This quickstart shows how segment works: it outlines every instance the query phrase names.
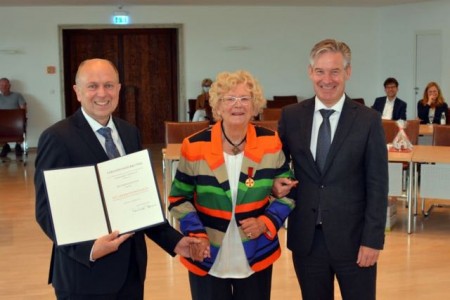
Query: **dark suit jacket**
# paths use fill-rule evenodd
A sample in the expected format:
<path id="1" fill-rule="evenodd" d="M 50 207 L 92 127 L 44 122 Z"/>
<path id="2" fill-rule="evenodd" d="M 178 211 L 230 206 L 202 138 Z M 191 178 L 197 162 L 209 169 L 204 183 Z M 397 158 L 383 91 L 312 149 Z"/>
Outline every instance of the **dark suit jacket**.
<path id="1" fill-rule="evenodd" d="M 407 120 L 406 113 L 407 106 L 406 102 L 398 98 L 395 99 L 392 116 L 392 120 L 400 120 L 398 119 Z M 387 100 L 385 95 L 384 97 L 380 97 L 376 98 L 372 108 L 376 110 L 382 114 Z"/>
<path id="2" fill-rule="evenodd" d="M 58 290 L 74 293 L 87 294 L 103 294 L 116 293 L 122 286 L 126 278 L 130 261 L 136 261 L 141 280 L 145 279 L 147 257 L 144 232 L 136 232 L 136 234 L 121 245 L 118 251 L 99 259 L 95 262 L 90 262 L 89 257 L 94 241 L 85 242 L 74 245 L 53 247 L 50 269 L 49 282 Z M 81 111 L 79 109 L 74 115 L 53 125 L 43 132 L 39 140 L 36 161 L 35 186 L 36 192 L 36 219 L 43 230 L 51 240 L 55 240 L 42 171 L 48 169 L 91 165 L 108 160 L 107 155 Z M 182 238 L 181 234 L 168 225 L 164 224 L 144 231 L 148 236 L 172 255 L 176 244 Z M 138 129 L 121 119 L 113 118 L 115 124 L 127 154 L 141 149 Z"/>
<path id="3" fill-rule="evenodd" d="M 295 191 L 296 206 L 288 219 L 288 247 L 295 255 L 304 256 L 310 252 L 313 240 L 319 202 L 321 206 L 324 236 L 331 256 L 336 259 L 356 259 L 359 247 L 362 245 L 377 249 L 383 249 L 386 217 L 388 185 L 387 151 L 384 133 L 378 113 L 347 98 L 345 101 L 322 175 L 311 154 L 310 145 L 315 102 L 313 98 L 284 108 L 279 124 L 279 131 L 286 157 L 292 156 L 295 176 L 299 181 L 298 187 Z"/>

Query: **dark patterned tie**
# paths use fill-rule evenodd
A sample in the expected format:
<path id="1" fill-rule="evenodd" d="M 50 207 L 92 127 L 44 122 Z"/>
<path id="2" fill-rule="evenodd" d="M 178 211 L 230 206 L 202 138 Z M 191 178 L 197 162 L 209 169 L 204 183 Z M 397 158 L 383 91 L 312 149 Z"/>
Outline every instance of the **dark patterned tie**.
<path id="1" fill-rule="evenodd" d="M 329 118 L 334 111 L 330 109 L 320 109 L 320 112 L 323 118 L 323 120 L 319 128 L 317 143 L 316 154 L 316 162 L 319 167 L 321 172 L 323 171 L 329 150 L 331 143 L 331 130 Z M 318 207 L 318 212 L 316 221 L 316 225 L 322 224 L 322 215 L 320 201 Z"/>
<path id="2" fill-rule="evenodd" d="M 316 153 L 316 162 L 322 172 L 324 167 L 331 143 L 331 130 L 329 118 L 334 111 L 335 110 L 329 109 L 320 109 L 320 112 L 323 118 L 323 120 L 320 126 L 318 135 Z"/>
<path id="3" fill-rule="evenodd" d="M 105 144 L 106 152 L 109 158 L 112 159 L 120 156 L 120 154 L 112 138 L 111 132 L 111 128 L 107 127 L 103 127 L 97 130 L 105 139 Z"/>

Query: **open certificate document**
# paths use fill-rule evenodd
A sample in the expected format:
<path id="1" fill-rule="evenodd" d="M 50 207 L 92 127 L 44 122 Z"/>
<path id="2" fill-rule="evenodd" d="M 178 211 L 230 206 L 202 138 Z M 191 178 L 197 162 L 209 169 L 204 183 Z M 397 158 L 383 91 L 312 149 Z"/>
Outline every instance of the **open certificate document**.
<path id="1" fill-rule="evenodd" d="M 131 232 L 165 222 L 155 178 L 152 167 L 148 150 L 143 150 L 138 152 L 100 163 L 95 166 L 91 166 L 49 170 L 44 171 L 44 175 L 56 238 L 57 245 L 64 245 L 94 240 L 117 229 L 120 234 Z"/>

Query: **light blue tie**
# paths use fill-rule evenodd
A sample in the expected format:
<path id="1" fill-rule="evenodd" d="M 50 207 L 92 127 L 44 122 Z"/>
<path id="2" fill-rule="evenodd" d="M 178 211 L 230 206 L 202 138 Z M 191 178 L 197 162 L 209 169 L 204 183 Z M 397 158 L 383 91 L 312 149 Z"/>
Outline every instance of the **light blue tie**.
<path id="1" fill-rule="evenodd" d="M 107 127 L 103 127 L 97 130 L 105 139 L 105 144 L 106 152 L 109 158 L 112 159 L 120 156 L 120 154 L 112 138 L 111 129 L 112 128 Z"/>

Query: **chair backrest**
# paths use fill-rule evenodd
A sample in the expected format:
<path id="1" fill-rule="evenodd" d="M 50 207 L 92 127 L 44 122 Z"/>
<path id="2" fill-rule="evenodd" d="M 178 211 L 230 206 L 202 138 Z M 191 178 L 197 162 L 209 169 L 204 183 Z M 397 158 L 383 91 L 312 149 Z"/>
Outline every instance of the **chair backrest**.
<path id="1" fill-rule="evenodd" d="M 386 139 L 386 143 L 392 143 L 394 139 L 398 132 L 398 126 L 396 122 L 397 121 L 389 120 L 382 120 L 382 123 Z"/>
<path id="2" fill-rule="evenodd" d="M 297 103 L 298 101 L 298 97 L 295 95 L 290 95 L 288 96 L 274 96 L 272 101 L 267 101 L 267 108 L 281 108 L 287 105 Z"/>
<path id="3" fill-rule="evenodd" d="M 166 145 L 173 143 L 182 143 L 183 139 L 195 133 L 204 129 L 208 128 L 210 124 L 209 120 L 204 121 L 194 122 L 177 122 L 165 121 L 165 141 Z"/>
<path id="4" fill-rule="evenodd" d="M 352 100 L 359 103 L 363 105 L 365 105 L 365 102 L 363 98 L 352 98 Z"/>
<path id="5" fill-rule="evenodd" d="M 446 124 L 449 125 L 450 123 L 450 108 L 448 108 L 446 116 Z"/>
<path id="6" fill-rule="evenodd" d="M 196 99 L 188 99 L 188 108 L 189 120 L 191 121 L 193 118 L 196 108 Z"/>
<path id="7" fill-rule="evenodd" d="M 280 119 L 281 115 L 281 108 L 264 108 L 261 113 L 260 112 L 259 118 L 261 121 L 274 120 L 278 121 Z"/>
<path id="8" fill-rule="evenodd" d="M 450 146 L 450 126 L 446 125 L 434 125 L 433 128 L 433 145 L 436 146 Z"/>
<path id="9" fill-rule="evenodd" d="M 210 122 L 210 124 L 215 124 L 215 121 L 213 117 L 212 108 L 209 103 L 209 101 L 205 101 L 205 106 L 206 120 L 207 118 Z"/>
<path id="10" fill-rule="evenodd" d="M 420 120 L 416 120 L 414 119 L 412 120 L 407 120 L 407 125 L 404 131 L 413 145 L 417 145 L 418 143 Z M 397 121 L 389 120 L 382 120 L 383 127 L 385 134 L 387 144 L 388 143 L 392 143 L 399 131 Z"/>
<path id="11" fill-rule="evenodd" d="M 278 121 L 276 120 L 267 120 L 265 121 L 252 121 L 252 122 L 254 125 L 264 127 L 270 129 L 274 131 L 277 131 L 278 129 Z"/>
<path id="12" fill-rule="evenodd" d="M 26 114 L 24 109 L 0 109 L 0 142 L 3 143 L 12 142 L 21 143 L 25 141 L 26 125 Z"/>
<path id="13" fill-rule="evenodd" d="M 416 119 L 410 119 L 412 120 L 407 120 L 407 125 L 405 129 L 405 132 L 408 137 L 410 141 L 413 145 L 417 145 L 418 143 L 419 136 L 420 120 Z"/>

